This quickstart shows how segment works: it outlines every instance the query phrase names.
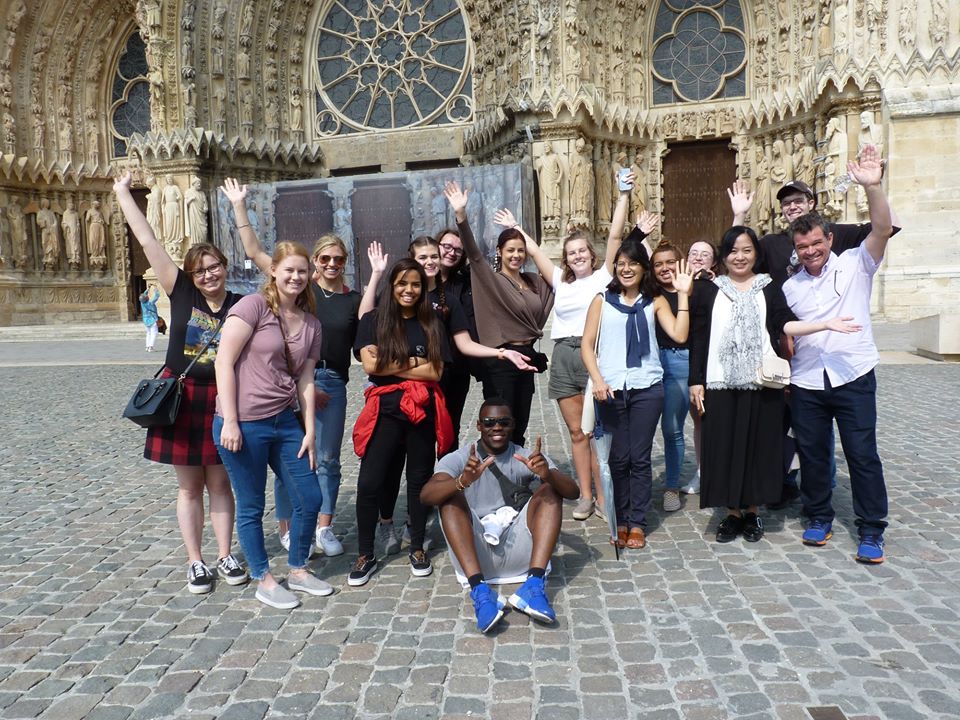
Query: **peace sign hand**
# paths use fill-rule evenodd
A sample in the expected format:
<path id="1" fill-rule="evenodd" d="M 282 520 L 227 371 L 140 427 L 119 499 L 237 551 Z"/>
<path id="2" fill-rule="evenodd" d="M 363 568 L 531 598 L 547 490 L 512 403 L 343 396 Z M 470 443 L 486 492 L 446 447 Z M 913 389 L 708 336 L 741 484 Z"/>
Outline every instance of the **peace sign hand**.
<path id="1" fill-rule="evenodd" d="M 476 452 L 476 444 L 471 444 L 470 453 L 467 462 L 461 475 L 461 482 L 464 487 L 468 487 L 480 477 L 486 469 L 490 467 L 496 459 L 493 455 L 489 455 L 486 459 L 481 462 Z"/>
<path id="2" fill-rule="evenodd" d="M 534 451 L 527 458 L 517 453 L 513 457 L 525 465 L 534 474 L 538 476 L 541 480 L 546 481 L 550 471 L 549 466 L 541 451 L 542 441 L 542 436 L 537 436 L 534 446 Z"/>

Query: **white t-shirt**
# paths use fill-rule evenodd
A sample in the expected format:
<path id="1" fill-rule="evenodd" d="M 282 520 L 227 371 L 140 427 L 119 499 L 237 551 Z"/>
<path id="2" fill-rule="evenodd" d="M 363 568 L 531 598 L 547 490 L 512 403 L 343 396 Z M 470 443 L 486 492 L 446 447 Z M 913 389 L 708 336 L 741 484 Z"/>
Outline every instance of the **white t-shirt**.
<path id="1" fill-rule="evenodd" d="M 582 337 L 589 305 L 597 294 L 602 292 L 613 279 L 604 264 L 589 277 L 577 279 L 570 283 L 562 281 L 562 270 L 558 265 L 554 268 L 552 282 L 554 293 L 554 316 L 550 337 L 554 340 L 567 337 Z"/>

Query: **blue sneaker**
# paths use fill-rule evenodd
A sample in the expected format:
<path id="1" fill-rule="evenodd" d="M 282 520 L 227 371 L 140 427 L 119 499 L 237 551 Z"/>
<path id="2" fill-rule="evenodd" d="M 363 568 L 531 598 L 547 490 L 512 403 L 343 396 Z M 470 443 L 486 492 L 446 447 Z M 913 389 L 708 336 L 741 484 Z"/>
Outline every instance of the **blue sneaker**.
<path id="1" fill-rule="evenodd" d="M 530 576 L 523 584 L 509 599 L 510 604 L 515 608 L 536 620 L 546 623 L 554 623 L 556 619 L 556 614 L 550 605 L 545 593 L 545 582 L 543 578 Z"/>
<path id="2" fill-rule="evenodd" d="M 802 535 L 802 540 L 803 544 L 811 546 L 824 546 L 832 536 L 832 523 L 820 520 L 812 520 Z"/>
<path id="3" fill-rule="evenodd" d="M 877 564 L 884 562 L 884 544 L 883 535 L 879 533 L 873 533 L 871 534 L 863 534 L 860 539 L 856 557 L 857 561 L 862 563 Z"/>
<path id="4" fill-rule="evenodd" d="M 500 595 L 492 590 L 485 582 L 482 582 L 470 591 L 470 596 L 474 604 L 475 614 L 478 628 L 482 633 L 486 633 L 494 627 L 503 616 L 506 602 Z"/>

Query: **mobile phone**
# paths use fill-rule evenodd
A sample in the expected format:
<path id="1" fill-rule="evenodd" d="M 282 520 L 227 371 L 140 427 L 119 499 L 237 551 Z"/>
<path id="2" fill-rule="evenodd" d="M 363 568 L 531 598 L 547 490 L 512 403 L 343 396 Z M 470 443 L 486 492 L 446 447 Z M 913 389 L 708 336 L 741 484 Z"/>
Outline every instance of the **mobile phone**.
<path id="1" fill-rule="evenodd" d="M 632 172 L 629 168 L 621 168 L 617 174 L 618 190 L 622 192 L 631 190 L 633 187 L 633 183 L 625 181 L 626 176 Z"/>

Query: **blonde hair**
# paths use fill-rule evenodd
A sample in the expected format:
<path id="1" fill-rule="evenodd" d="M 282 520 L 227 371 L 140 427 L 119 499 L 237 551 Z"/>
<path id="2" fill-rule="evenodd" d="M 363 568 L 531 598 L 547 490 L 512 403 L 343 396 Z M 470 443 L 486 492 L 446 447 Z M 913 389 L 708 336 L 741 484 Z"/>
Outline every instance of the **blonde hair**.
<path id="1" fill-rule="evenodd" d="M 309 281 L 309 271 L 311 259 L 306 250 L 301 244 L 285 241 L 277 244 L 276 248 L 271 260 L 274 267 L 288 257 L 296 255 L 303 258 L 307 261 L 308 275 L 308 281 L 296 299 L 296 306 L 312 315 L 316 313 L 316 303 L 312 287 Z M 275 277 L 271 274 L 269 278 L 260 291 L 274 315 L 279 317 L 279 295 L 276 285 Z"/>
<path id="2" fill-rule="evenodd" d="M 320 253 L 324 249 L 331 246 L 336 246 L 344 253 L 345 257 L 349 258 L 349 252 L 343 240 L 335 234 L 331 233 L 323 233 L 317 240 L 313 248 L 311 255 L 311 259 L 315 259 Z"/>
<path id="3" fill-rule="evenodd" d="M 595 249 L 588 235 L 582 230 L 576 229 L 569 233 L 564 239 L 562 243 L 562 251 L 560 260 L 560 264 L 562 272 L 562 282 L 571 283 L 576 279 L 574 272 L 567 263 L 567 254 L 566 249 L 567 243 L 577 240 L 583 240 L 591 256 L 591 270 L 594 271 L 598 269 L 600 265 L 599 258 Z"/>

